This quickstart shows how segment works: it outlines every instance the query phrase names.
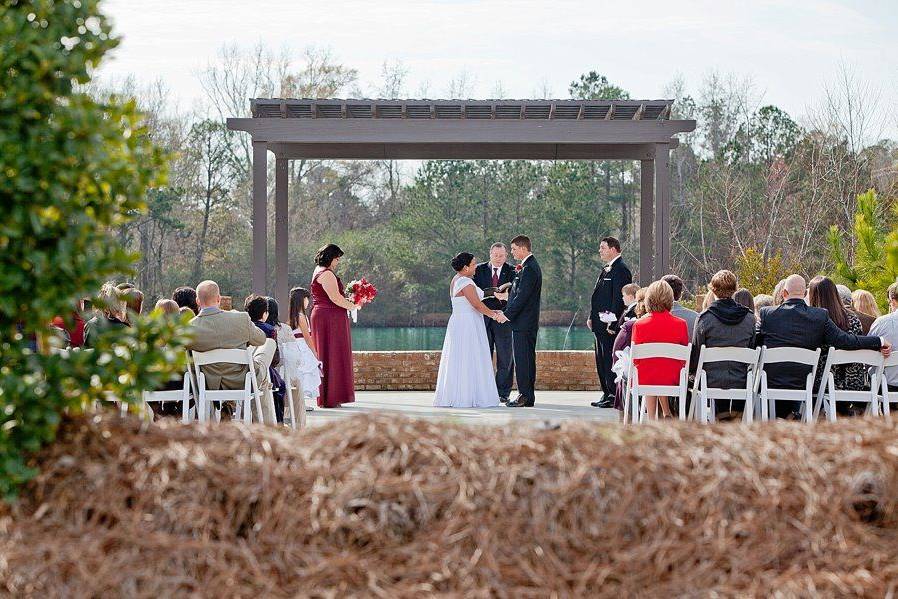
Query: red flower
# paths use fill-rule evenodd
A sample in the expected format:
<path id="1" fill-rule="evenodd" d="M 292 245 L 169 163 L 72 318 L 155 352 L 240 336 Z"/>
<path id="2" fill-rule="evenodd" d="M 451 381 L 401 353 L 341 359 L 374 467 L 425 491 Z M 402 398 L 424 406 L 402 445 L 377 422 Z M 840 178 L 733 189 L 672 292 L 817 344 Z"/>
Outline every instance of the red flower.
<path id="1" fill-rule="evenodd" d="M 523 269 L 523 264 L 519 263 L 520 264 L 515 265 L 515 272 L 518 273 Z"/>
<path id="2" fill-rule="evenodd" d="M 378 293 L 376 287 L 363 278 L 359 280 L 353 280 L 346 286 L 346 290 L 354 304 L 362 304 L 369 303 L 374 300 Z"/>

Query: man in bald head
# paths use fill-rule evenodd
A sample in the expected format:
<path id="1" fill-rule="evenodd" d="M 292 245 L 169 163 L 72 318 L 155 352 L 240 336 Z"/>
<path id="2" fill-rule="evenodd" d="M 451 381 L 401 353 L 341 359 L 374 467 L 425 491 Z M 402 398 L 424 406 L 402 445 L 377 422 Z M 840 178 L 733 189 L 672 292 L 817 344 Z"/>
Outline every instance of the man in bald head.
<path id="1" fill-rule="evenodd" d="M 254 368 L 260 388 L 263 392 L 261 421 L 267 424 L 275 424 L 275 418 L 269 370 L 276 348 L 276 342 L 272 339 L 267 339 L 263 332 L 254 325 L 246 312 L 224 311 L 220 308 L 221 297 L 219 287 L 214 281 L 208 280 L 199 284 L 196 289 L 199 314 L 191 320 L 192 341 L 188 345 L 188 350 L 204 352 L 219 349 L 244 349 L 249 346 L 256 346 L 253 356 Z M 210 364 L 201 367 L 206 380 L 206 388 L 210 390 L 229 389 L 243 389 L 247 367 L 237 364 Z M 226 402 L 222 409 L 223 416 L 228 417 L 233 413 L 233 404 Z"/>
<path id="2" fill-rule="evenodd" d="M 841 330 L 830 318 L 826 309 L 809 306 L 805 301 L 807 283 L 801 275 L 793 274 L 786 279 L 781 292 L 783 300 L 782 305 L 764 307 L 759 312 L 760 322 L 756 345 L 770 348 L 783 347 L 799 347 L 813 350 L 824 347 L 832 347 L 849 350 L 870 349 L 881 351 L 887 357 L 890 353 L 891 345 L 880 337 L 854 335 Z M 812 367 L 793 363 L 770 364 L 764 368 L 768 378 L 768 386 L 772 388 L 803 389 Z M 800 406 L 799 402 L 777 401 L 777 417 L 796 417 Z"/>

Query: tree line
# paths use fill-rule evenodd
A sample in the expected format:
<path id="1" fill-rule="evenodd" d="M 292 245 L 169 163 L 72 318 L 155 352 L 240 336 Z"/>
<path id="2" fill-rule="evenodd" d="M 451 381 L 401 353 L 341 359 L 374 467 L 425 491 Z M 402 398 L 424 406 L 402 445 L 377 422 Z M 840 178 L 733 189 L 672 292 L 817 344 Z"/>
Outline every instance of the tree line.
<path id="1" fill-rule="evenodd" d="M 586 305 L 599 268 L 597 241 L 609 233 L 622 239 L 628 261 L 635 270 L 638 263 L 639 162 L 635 161 L 349 161 L 296 160 L 289 164 L 289 243 L 290 285 L 308 285 L 315 249 L 327 242 L 339 243 L 347 253 L 343 266 L 344 279 L 365 276 L 380 288 L 380 299 L 366 309 L 365 324 L 415 325 L 426 322 L 430 314 L 447 312 L 450 256 L 465 249 L 485 260 L 490 243 L 529 233 L 545 270 L 544 303 L 548 309 L 575 312 Z M 818 108 L 797 120 L 780 108 L 760 102 L 750 82 L 710 72 L 692 94 L 682 79 L 671 82 L 666 96 L 675 99 L 673 117 L 696 119 L 697 131 L 683 136 L 671 156 L 672 208 L 672 269 L 696 292 L 718 268 L 735 268 L 755 293 L 769 292 L 782 273 L 796 271 L 811 275 L 835 269 L 832 235 L 842 238 L 839 251 L 850 258 L 854 251 L 854 224 L 858 194 L 872 188 L 880 193 L 876 211 L 889 212 L 896 182 L 896 145 L 879 134 L 874 94 L 843 68 Z M 161 83 L 145 88 L 126 81 L 114 87 L 114 92 L 135 97 L 147 116 L 152 139 L 168 155 L 168 183 L 147 191 L 148 212 L 118 230 L 120 240 L 140 253 L 135 283 L 153 298 L 167 295 L 174 287 L 213 277 L 225 292 L 239 298 L 250 292 L 251 236 L 251 147 L 248 135 L 227 131 L 225 117 L 248 115 L 250 97 L 405 97 L 407 72 L 400 63 L 385 64 L 379 84 L 363 90 L 356 70 L 336 62 L 328 52 L 310 48 L 300 59 L 259 46 L 250 51 L 227 46 L 199 76 L 207 99 L 201 112 L 179 113 Z M 629 99 L 630 93 L 593 70 L 571 80 L 566 97 L 582 99 Z M 467 97 L 469 83 L 462 76 L 447 83 L 447 96 Z M 273 230 L 273 188 L 269 190 L 269 230 Z"/>

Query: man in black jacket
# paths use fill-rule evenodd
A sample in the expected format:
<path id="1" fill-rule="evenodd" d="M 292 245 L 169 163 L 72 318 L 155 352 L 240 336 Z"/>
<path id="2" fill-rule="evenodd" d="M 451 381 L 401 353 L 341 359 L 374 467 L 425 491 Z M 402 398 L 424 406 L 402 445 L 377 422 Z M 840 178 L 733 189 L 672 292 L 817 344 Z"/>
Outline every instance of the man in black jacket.
<path id="1" fill-rule="evenodd" d="M 782 292 L 784 301 L 781 305 L 761 308 L 759 330 L 756 341 L 757 345 L 770 348 L 783 347 L 798 347 L 812 350 L 826 346 L 849 350 L 866 349 L 880 350 L 886 358 L 890 353 L 891 345 L 880 337 L 854 335 L 841 330 L 830 318 L 826 309 L 808 306 L 805 301 L 806 283 L 802 276 L 794 274 L 787 278 Z M 807 375 L 812 371 L 810 366 L 791 363 L 779 363 L 764 367 L 768 378 L 768 386 L 772 388 L 801 389 L 805 387 Z M 786 417 L 797 412 L 799 406 L 798 402 L 777 402 L 777 417 Z"/>
<path id="2" fill-rule="evenodd" d="M 606 265 L 598 276 L 591 298 L 590 315 L 586 324 L 595 334 L 595 358 L 598 377 L 604 398 L 590 404 L 595 407 L 609 408 L 613 406 L 615 391 L 615 376 L 611 369 L 613 344 L 618 331 L 618 322 L 626 307 L 622 295 L 622 288 L 632 282 L 632 274 L 622 259 L 620 242 L 615 237 L 606 237 L 601 240 L 599 248 L 600 255 Z"/>
<path id="3" fill-rule="evenodd" d="M 536 342 L 538 333 L 542 278 L 540 266 L 531 252 L 531 242 L 528 236 L 520 235 L 511 240 L 511 248 L 514 258 L 520 262 L 520 269 L 510 291 L 508 304 L 503 314 L 510 320 L 513 338 L 513 351 L 519 396 L 506 404 L 510 407 L 531 407 L 535 404 L 536 353 Z"/>
<path id="4" fill-rule="evenodd" d="M 510 323 L 502 323 L 485 316 L 484 318 L 491 355 L 495 350 L 496 358 L 496 383 L 501 402 L 507 403 L 511 391 L 514 374 L 512 331 Z M 513 281 L 515 277 L 515 270 L 507 261 L 507 250 L 505 244 L 498 242 L 490 247 L 490 260 L 477 265 L 473 280 L 480 289 L 495 288 Z M 508 303 L 493 297 L 484 297 L 484 303 L 489 308 L 495 310 L 503 310 Z"/>

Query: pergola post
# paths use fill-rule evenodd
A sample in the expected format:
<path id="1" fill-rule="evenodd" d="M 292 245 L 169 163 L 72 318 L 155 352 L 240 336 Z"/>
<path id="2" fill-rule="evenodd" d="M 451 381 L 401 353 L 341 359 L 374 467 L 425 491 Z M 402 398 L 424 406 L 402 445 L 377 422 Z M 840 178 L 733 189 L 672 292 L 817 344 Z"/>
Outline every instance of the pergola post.
<path id="1" fill-rule="evenodd" d="M 646 286 L 653 280 L 654 250 L 653 230 L 654 226 L 654 160 L 640 160 L 641 169 L 640 190 L 641 194 L 640 201 L 640 244 L 639 267 L 639 281 L 642 286 Z"/>
<path id="2" fill-rule="evenodd" d="M 670 195 L 669 172 L 669 143 L 657 143 L 655 147 L 654 173 L 655 177 L 655 258 L 654 277 L 660 277 L 667 273 L 670 267 Z"/>
<path id="3" fill-rule="evenodd" d="M 288 313 L 289 306 L 288 255 L 288 159 L 277 155 L 275 165 L 275 298 L 279 305 L 281 318 L 285 319 Z"/>
<path id="4" fill-rule="evenodd" d="M 259 294 L 265 294 L 267 290 L 267 168 L 267 142 L 254 140 L 252 144 L 253 148 L 252 181 L 252 216 L 253 234 L 252 275 L 252 292 Z"/>

